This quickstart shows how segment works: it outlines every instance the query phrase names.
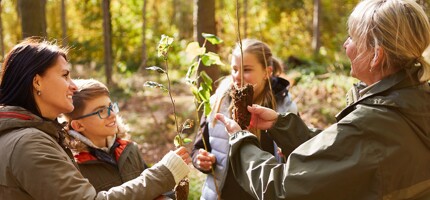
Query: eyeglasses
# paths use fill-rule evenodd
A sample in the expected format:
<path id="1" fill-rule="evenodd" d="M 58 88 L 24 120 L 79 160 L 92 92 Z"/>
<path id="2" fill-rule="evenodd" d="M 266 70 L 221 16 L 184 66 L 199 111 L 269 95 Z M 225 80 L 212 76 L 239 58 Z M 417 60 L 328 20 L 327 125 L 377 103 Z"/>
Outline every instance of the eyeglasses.
<path id="1" fill-rule="evenodd" d="M 119 108 L 117 104 L 118 103 L 113 103 L 108 106 L 110 107 L 106 107 L 99 110 L 95 112 L 90 113 L 76 118 L 74 119 L 76 120 L 84 118 L 95 115 L 98 115 L 99 118 L 102 119 L 108 118 L 111 114 L 111 112 L 115 113 L 116 115 L 119 111 Z"/>

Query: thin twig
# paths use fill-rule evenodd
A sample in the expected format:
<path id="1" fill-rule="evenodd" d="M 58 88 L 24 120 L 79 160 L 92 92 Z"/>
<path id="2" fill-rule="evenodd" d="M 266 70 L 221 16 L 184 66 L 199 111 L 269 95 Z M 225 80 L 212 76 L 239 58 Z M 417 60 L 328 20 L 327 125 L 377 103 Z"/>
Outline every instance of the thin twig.
<path id="1" fill-rule="evenodd" d="M 182 140 L 181 133 L 179 131 L 179 127 L 177 118 L 176 109 L 175 103 L 171 93 L 171 82 L 169 77 L 168 68 L 167 56 L 166 54 L 164 61 L 165 61 L 166 69 L 166 73 L 165 73 L 167 78 L 168 84 L 168 93 L 173 107 L 173 111 L 175 122 L 175 124 L 178 137 L 179 136 L 181 142 Z"/>
<path id="2" fill-rule="evenodd" d="M 242 88 L 244 86 L 243 71 L 243 61 L 244 61 L 243 57 L 242 40 L 240 32 L 240 23 L 239 6 L 239 0 L 236 0 L 236 9 L 237 27 L 237 33 L 239 45 L 241 56 L 240 72 L 241 76 L 241 83 L 240 87 Z"/>

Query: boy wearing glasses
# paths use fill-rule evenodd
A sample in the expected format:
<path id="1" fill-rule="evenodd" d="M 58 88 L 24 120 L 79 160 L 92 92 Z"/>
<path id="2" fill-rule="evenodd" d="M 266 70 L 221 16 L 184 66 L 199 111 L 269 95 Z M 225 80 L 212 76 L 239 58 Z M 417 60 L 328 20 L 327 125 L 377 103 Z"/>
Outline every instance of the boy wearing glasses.
<path id="1" fill-rule="evenodd" d="M 87 178 L 97 191 L 106 191 L 112 187 L 120 185 L 139 176 L 147 167 L 136 144 L 126 139 L 126 130 L 120 119 L 117 115 L 119 111 L 118 105 L 112 102 L 109 96 L 109 92 L 106 86 L 100 82 L 93 79 L 74 80 L 79 90 L 73 96 L 74 111 L 65 115 L 68 122 L 69 136 L 69 145 L 75 153 L 75 159 L 83 176 Z M 172 151 L 165 155 L 159 164 L 153 166 L 152 168 L 160 168 L 159 170 L 153 170 L 148 183 L 146 193 L 141 196 L 151 197 L 160 195 L 173 189 L 167 186 L 169 182 L 178 183 L 184 173 L 186 174 L 190 171 L 187 165 L 190 161 L 188 151 L 184 148 L 180 148 L 175 151 Z M 174 177 L 166 175 L 166 170 L 162 168 L 167 168 Z"/>

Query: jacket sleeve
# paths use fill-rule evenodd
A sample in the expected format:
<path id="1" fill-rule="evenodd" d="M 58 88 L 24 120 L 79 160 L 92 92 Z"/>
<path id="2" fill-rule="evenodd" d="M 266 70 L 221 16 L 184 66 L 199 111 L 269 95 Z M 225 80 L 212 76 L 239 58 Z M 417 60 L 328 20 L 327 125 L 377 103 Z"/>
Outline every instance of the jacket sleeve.
<path id="1" fill-rule="evenodd" d="M 348 199 L 370 190 L 367 186 L 369 183 L 376 184 L 372 176 L 377 176 L 377 164 L 380 160 L 381 154 L 377 148 L 378 144 L 372 144 L 371 140 L 361 139 L 363 132 L 355 126 L 349 123 L 340 123 L 332 126 L 301 145 L 290 154 L 286 164 L 281 164 L 277 163 L 273 156 L 266 152 L 261 151 L 258 147 L 258 142 L 255 136 L 246 131 L 240 131 L 234 134 L 230 138 L 230 142 L 232 146 L 230 153 L 231 166 L 236 179 L 245 190 L 256 198 L 261 199 L 299 199 L 303 200 L 320 199 Z M 291 134 L 288 131 L 283 134 Z"/>
<path id="2" fill-rule="evenodd" d="M 283 154 L 287 156 L 295 149 L 300 145 L 308 140 L 318 134 L 321 130 L 309 128 L 302 120 L 299 116 L 293 113 L 288 113 L 284 114 L 280 114 L 277 121 L 273 127 L 266 132 L 273 138 L 276 143 L 282 150 Z"/>
<path id="3" fill-rule="evenodd" d="M 12 173 L 22 189 L 26 191 L 32 198 L 37 200 L 50 199 L 60 199 L 64 200 L 81 199 L 85 200 L 96 199 L 110 199 L 114 200 L 127 199 L 133 200 L 138 199 L 152 199 L 174 187 L 175 183 L 174 177 L 169 169 L 164 165 L 159 163 L 146 170 L 138 177 L 119 186 L 112 188 L 108 191 L 100 192 L 97 194 L 93 186 L 84 178 L 65 152 L 54 139 L 42 132 L 36 130 L 23 136 L 16 145 L 12 153 L 11 166 L 10 166 Z"/>

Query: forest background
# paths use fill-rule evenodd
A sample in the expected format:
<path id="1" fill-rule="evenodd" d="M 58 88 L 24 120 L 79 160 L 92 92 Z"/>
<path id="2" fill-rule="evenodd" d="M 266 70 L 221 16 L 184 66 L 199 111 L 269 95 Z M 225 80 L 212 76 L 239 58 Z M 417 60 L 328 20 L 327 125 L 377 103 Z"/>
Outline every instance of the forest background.
<path id="1" fill-rule="evenodd" d="M 300 114 L 307 124 L 319 128 L 325 128 L 335 121 L 334 115 L 345 106 L 344 95 L 356 80 L 349 76 L 350 63 L 344 52 L 343 43 L 347 37 L 347 19 L 358 0 L 222 0 L 52 0 L 0 0 L 0 58 L 2 63 L 6 52 L 25 37 L 40 36 L 64 46 L 70 47 L 69 59 L 72 69 L 72 78 L 95 78 L 109 85 L 113 99 L 119 103 L 122 116 L 128 124 L 132 138 L 141 148 L 146 162 L 150 164 L 156 163 L 168 151 L 174 148 L 172 141 L 176 134 L 176 130 L 172 108 L 168 95 L 160 90 L 144 87 L 144 81 L 156 81 L 167 85 L 165 77 L 144 69 L 151 66 L 165 67 L 163 60 L 157 56 L 157 46 L 163 33 L 174 38 L 173 46 L 168 55 L 169 71 L 172 81 L 172 93 L 176 104 L 179 121 L 186 119 L 198 120 L 192 94 L 185 80 L 187 70 L 192 61 L 187 58 L 186 47 L 190 42 L 197 41 L 202 45 L 204 41 L 201 33 L 211 33 L 222 39 L 223 43 L 215 46 L 207 45 L 209 51 L 217 53 L 225 64 L 224 66 L 201 67 L 214 81 L 230 73 L 229 55 L 238 39 L 238 33 L 244 38 L 256 38 L 269 44 L 275 56 L 281 60 L 284 65 L 284 77 L 291 81 L 290 93 L 298 105 Z M 198 199 L 205 175 L 194 169 L 190 175 L 190 199 Z M 429 0 L 418 0 L 429 16 Z M 188 137 L 194 139 L 198 126 L 188 133 Z"/>

